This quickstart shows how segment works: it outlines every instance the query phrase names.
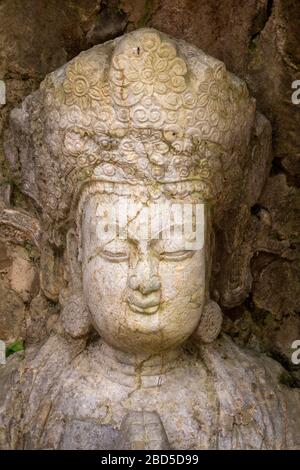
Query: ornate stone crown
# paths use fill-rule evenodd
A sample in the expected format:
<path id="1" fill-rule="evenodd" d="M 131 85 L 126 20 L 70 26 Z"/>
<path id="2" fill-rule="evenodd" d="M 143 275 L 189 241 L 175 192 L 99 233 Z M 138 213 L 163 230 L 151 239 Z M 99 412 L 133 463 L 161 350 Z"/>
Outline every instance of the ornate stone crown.
<path id="1" fill-rule="evenodd" d="M 47 221 L 56 227 L 68 217 L 76 193 L 76 200 L 84 187 L 93 183 L 101 184 L 105 191 L 113 191 L 113 185 L 143 185 L 153 189 L 182 197 L 195 192 L 201 199 L 222 203 L 228 196 L 235 181 L 239 180 L 247 162 L 245 157 L 255 115 L 255 101 L 250 98 L 245 83 L 226 71 L 224 64 L 183 41 L 174 40 L 152 29 L 141 29 L 84 52 L 63 67 L 47 76 L 38 91 L 26 98 L 21 109 L 12 111 L 10 131 L 6 146 L 6 154 L 14 169 L 21 169 L 22 189 L 39 204 Z"/>

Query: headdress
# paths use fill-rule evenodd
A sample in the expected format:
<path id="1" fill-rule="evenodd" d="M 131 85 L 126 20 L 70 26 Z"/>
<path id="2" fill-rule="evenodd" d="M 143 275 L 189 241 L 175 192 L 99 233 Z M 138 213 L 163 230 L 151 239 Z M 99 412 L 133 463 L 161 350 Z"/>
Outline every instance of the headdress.
<path id="1" fill-rule="evenodd" d="M 141 185 L 152 193 L 163 192 L 181 198 L 194 194 L 206 201 L 225 204 L 247 166 L 247 148 L 255 115 L 255 101 L 250 98 L 245 83 L 226 71 L 224 64 L 183 41 L 173 39 L 153 29 L 141 29 L 83 52 L 69 63 L 47 76 L 37 91 L 25 99 L 20 109 L 13 109 L 5 153 L 14 168 L 21 171 L 22 190 L 34 199 L 41 208 L 45 221 L 56 230 L 66 220 L 84 188 L 97 184 L 105 192 L 127 192 L 132 185 Z"/>

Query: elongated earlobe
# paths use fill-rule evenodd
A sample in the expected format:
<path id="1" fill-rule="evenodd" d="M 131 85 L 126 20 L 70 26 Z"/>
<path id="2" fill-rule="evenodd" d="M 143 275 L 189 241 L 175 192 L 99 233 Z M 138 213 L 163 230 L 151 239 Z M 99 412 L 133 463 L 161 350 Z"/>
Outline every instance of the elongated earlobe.
<path id="1" fill-rule="evenodd" d="M 65 331 L 69 335 L 74 338 L 79 338 L 87 335 L 90 331 L 90 326 L 89 312 L 87 307 L 84 301 L 82 293 L 78 293 L 72 295 L 68 298 L 65 306 L 62 311 L 61 316 L 62 323 Z"/>
<path id="2" fill-rule="evenodd" d="M 222 324 L 223 318 L 222 312 L 219 306 L 215 301 L 209 300 L 204 307 L 200 321 L 196 331 L 193 336 L 197 340 L 203 343 L 211 343 L 217 338 L 221 331 Z"/>

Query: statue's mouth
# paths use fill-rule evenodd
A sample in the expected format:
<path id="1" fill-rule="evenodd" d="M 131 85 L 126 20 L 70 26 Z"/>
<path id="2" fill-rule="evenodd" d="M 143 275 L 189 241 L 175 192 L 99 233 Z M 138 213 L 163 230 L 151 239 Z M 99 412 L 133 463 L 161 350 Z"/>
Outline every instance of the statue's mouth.
<path id="1" fill-rule="evenodd" d="M 139 292 L 135 291 L 129 293 L 127 300 L 129 307 L 133 312 L 143 314 L 153 314 L 157 312 L 159 308 L 161 297 L 160 291 L 156 291 L 145 295 Z"/>
<path id="2" fill-rule="evenodd" d="M 132 302 L 129 300 L 128 299 L 128 304 L 131 310 L 136 313 L 145 314 L 152 314 L 156 313 L 159 308 L 159 303 L 157 303 L 154 305 L 142 306 Z"/>

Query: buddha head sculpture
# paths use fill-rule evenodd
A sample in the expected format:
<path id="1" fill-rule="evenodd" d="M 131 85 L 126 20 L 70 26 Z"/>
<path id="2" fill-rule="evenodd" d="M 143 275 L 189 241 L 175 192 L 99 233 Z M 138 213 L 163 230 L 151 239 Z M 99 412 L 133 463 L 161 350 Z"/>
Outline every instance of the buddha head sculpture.
<path id="1" fill-rule="evenodd" d="M 41 218 L 43 230 L 52 246 L 66 247 L 69 268 L 67 272 L 68 296 L 63 299 L 62 321 L 68 333 L 75 337 L 88 334 L 90 323 L 109 345 L 127 352 L 151 354 L 174 348 L 182 343 L 197 330 L 199 338 L 209 343 L 220 331 L 222 318 L 219 306 L 210 300 L 209 289 L 212 253 L 212 227 L 240 196 L 254 161 L 252 140 L 255 118 L 255 101 L 249 96 L 245 83 L 226 71 L 224 64 L 183 41 L 175 40 L 152 29 L 141 29 L 81 53 L 66 65 L 47 76 L 37 92 L 25 99 L 21 108 L 13 111 L 6 150 L 12 168 L 21 172 L 22 191 L 34 200 Z M 165 207 L 155 225 L 148 224 L 158 207 Z M 187 231 L 185 216 L 188 212 L 191 229 Z M 190 237 L 200 232 L 200 241 Z"/>

